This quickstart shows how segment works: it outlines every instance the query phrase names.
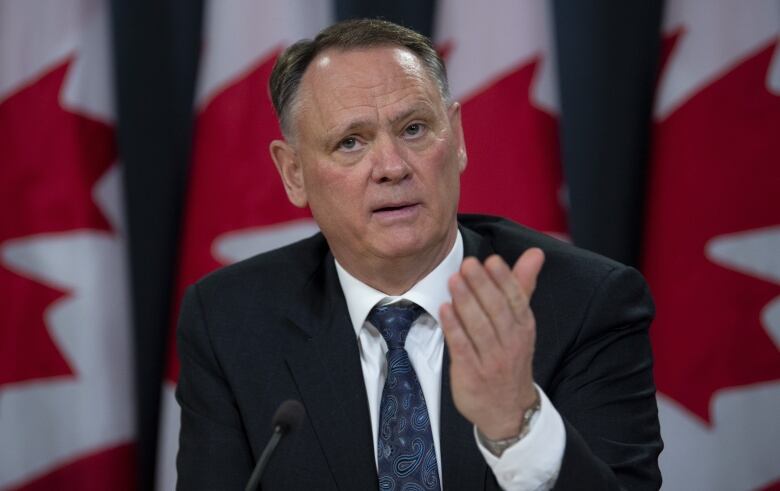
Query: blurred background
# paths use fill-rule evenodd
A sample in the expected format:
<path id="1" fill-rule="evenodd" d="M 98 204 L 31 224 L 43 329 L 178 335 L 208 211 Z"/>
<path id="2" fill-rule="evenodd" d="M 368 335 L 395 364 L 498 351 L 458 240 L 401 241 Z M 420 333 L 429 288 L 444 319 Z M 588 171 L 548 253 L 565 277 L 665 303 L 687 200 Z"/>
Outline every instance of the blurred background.
<path id="1" fill-rule="evenodd" d="M 662 469 L 666 490 L 780 490 L 780 0 L 678 0 L 631 2 L 596 0 L 373 0 L 0 0 L 0 490 L 172 490 L 174 485 L 179 410 L 173 398 L 178 371 L 173 331 L 183 288 L 211 270 L 316 232 L 309 214 L 289 205 L 266 148 L 280 134 L 265 87 L 274 59 L 285 46 L 339 19 L 382 16 L 430 35 L 446 58 L 453 95 L 461 101 L 470 164 L 463 177 L 461 211 L 500 214 L 639 268 L 651 284 L 659 313 L 651 331 L 663 438 Z"/>

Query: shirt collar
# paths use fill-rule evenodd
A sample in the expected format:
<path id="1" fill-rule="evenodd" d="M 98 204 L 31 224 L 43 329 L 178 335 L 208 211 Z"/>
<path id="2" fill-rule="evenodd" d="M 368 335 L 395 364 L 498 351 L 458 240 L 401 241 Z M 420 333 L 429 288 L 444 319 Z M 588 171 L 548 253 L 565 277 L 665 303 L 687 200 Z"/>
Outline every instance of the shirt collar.
<path id="1" fill-rule="evenodd" d="M 373 307 L 382 300 L 389 299 L 385 303 L 389 303 L 402 299 L 408 300 L 417 304 L 427 311 L 440 326 L 439 309 L 443 303 L 450 301 L 450 294 L 447 287 L 447 282 L 450 276 L 458 271 L 463 259 L 463 242 L 460 230 L 458 230 L 455 242 L 449 254 L 441 261 L 437 267 L 405 293 L 399 296 L 390 296 L 364 283 L 353 276 L 342 267 L 336 259 L 335 263 L 338 277 L 344 294 L 348 310 L 356 335 L 359 335 L 366 318 Z"/>

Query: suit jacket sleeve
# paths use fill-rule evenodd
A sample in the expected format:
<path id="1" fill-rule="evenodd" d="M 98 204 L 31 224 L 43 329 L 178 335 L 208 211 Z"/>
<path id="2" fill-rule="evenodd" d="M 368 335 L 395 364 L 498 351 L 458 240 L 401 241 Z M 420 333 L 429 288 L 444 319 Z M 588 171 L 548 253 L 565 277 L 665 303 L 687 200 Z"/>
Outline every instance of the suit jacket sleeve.
<path id="1" fill-rule="evenodd" d="M 555 489 L 658 489 L 662 481 L 657 461 L 662 448 L 652 372 L 652 358 L 648 330 L 654 314 L 654 308 L 646 283 L 634 269 L 618 265 L 611 269 L 599 283 L 589 302 L 580 328 L 558 371 L 547 389 L 548 395 L 563 418 L 566 431 L 566 446 Z"/>
<path id="2" fill-rule="evenodd" d="M 181 410 L 180 448 L 177 457 L 178 489 L 194 490 L 201 489 L 243 489 L 253 466 L 251 451 L 235 400 L 213 351 L 198 290 L 196 284 L 188 289 L 183 302 L 177 334 L 178 350 L 181 368 L 176 394 Z"/>

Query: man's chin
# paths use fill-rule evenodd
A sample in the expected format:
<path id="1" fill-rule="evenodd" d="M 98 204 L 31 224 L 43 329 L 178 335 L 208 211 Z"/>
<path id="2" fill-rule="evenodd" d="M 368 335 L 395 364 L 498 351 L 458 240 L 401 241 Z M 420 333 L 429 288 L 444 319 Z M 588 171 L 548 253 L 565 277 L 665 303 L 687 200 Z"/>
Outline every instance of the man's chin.
<path id="1" fill-rule="evenodd" d="M 373 242 L 377 256 L 391 261 L 395 259 L 400 260 L 414 258 L 424 262 L 430 255 L 439 255 L 437 250 L 445 246 L 441 237 L 432 237 L 430 228 L 414 227 L 393 227 L 393 229 L 377 235 Z"/>

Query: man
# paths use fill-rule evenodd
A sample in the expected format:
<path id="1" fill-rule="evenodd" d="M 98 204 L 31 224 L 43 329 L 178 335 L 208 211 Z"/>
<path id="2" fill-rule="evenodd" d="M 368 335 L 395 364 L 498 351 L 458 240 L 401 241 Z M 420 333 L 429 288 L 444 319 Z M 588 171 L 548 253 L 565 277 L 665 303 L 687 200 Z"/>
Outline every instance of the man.
<path id="1" fill-rule="evenodd" d="M 180 489 L 237 489 L 244 485 L 271 432 L 270 421 L 275 408 L 285 399 L 299 399 L 308 413 L 302 428 L 281 443 L 263 475 L 262 489 L 628 489 L 656 489 L 661 483 L 656 460 L 661 449 L 647 329 L 654 311 L 646 286 L 636 271 L 498 218 L 457 215 L 460 175 L 467 161 L 458 103 L 449 101 L 444 65 L 425 37 L 389 22 L 363 20 L 343 22 L 326 29 L 313 41 L 301 41 L 282 53 L 272 73 L 271 92 L 285 140 L 271 142 L 270 149 L 291 203 L 310 208 L 322 234 L 220 270 L 189 289 L 182 310 L 178 339 L 182 369 L 177 392 L 183 415 L 178 466 Z"/>

